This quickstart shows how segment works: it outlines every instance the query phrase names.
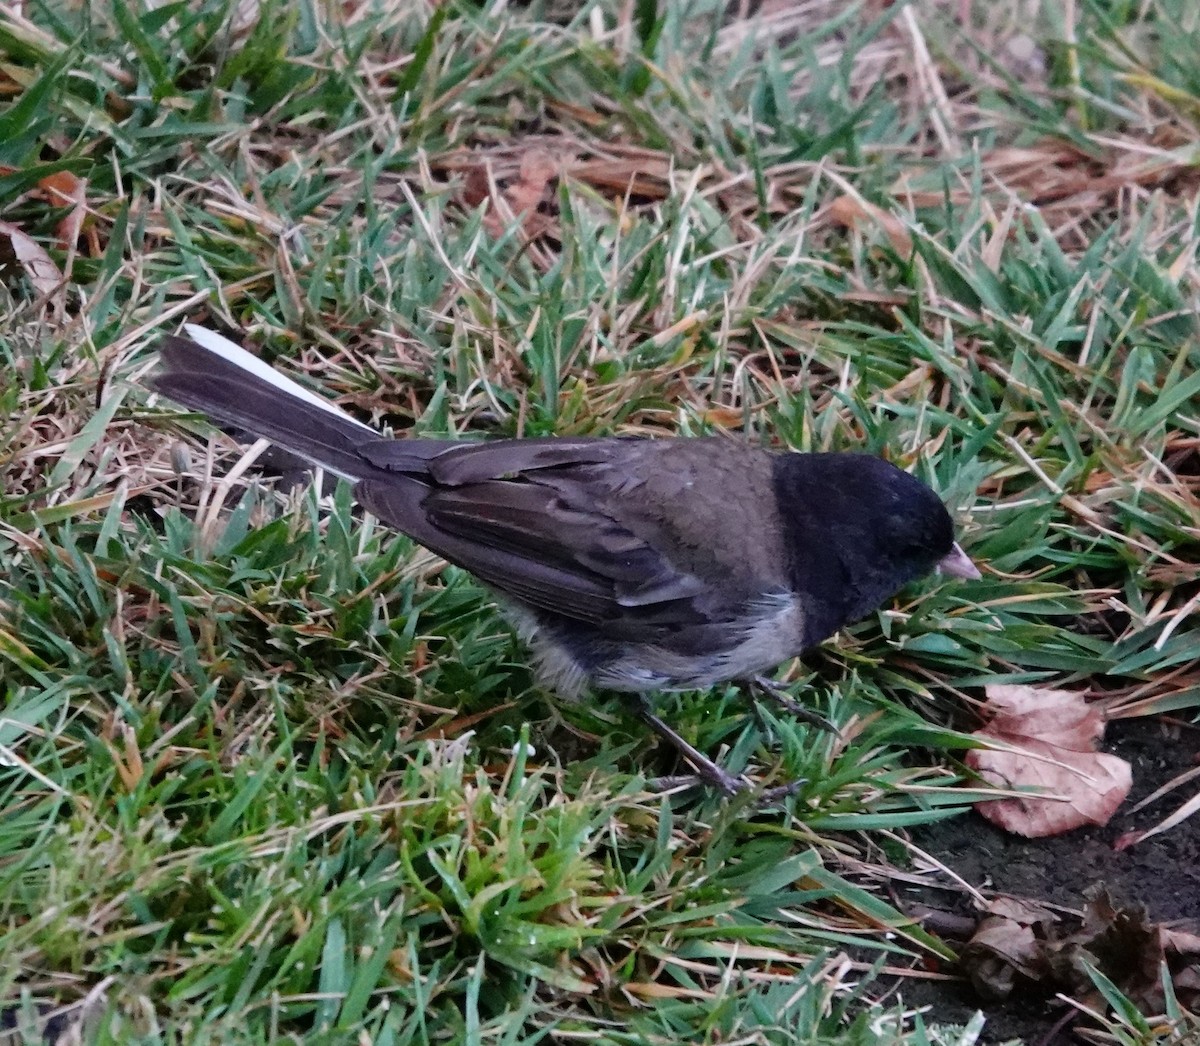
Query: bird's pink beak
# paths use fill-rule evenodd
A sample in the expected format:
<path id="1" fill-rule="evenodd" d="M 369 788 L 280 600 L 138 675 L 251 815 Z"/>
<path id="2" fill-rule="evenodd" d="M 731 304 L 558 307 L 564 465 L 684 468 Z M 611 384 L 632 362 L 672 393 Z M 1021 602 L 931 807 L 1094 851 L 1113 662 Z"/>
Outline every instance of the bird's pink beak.
<path id="1" fill-rule="evenodd" d="M 936 569 L 938 573 L 965 579 L 981 579 L 981 573 L 975 565 L 958 544 L 954 542 L 951 552 L 937 563 Z"/>

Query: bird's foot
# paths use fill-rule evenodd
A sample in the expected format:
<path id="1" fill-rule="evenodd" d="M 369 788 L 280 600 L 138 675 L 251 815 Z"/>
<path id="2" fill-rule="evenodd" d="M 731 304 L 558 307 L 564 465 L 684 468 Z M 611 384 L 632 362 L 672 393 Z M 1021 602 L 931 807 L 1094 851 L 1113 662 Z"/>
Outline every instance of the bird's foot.
<path id="1" fill-rule="evenodd" d="M 715 786 L 728 796 L 748 794 L 755 786 L 744 778 L 738 778 L 718 768 L 723 780 L 717 782 L 707 775 L 701 773 L 665 776 L 651 779 L 647 782 L 652 790 L 663 793 L 681 791 L 697 787 Z M 806 783 L 806 779 L 799 779 L 786 785 L 765 789 L 753 796 L 753 804 L 759 806 L 768 806 L 798 794 Z"/>
<path id="2" fill-rule="evenodd" d="M 687 786 L 691 782 L 703 783 L 716 788 L 727 796 L 732 797 L 751 790 L 755 787 L 750 781 L 733 775 L 699 751 L 655 713 L 645 695 L 637 695 L 633 703 L 638 715 L 652 730 L 678 750 L 696 770 L 695 776 L 672 777 L 657 779 L 663 791 Z M 764 791 L 758 798 L 759 803 L 775 802 L 795 793 L 805 782 L 801 779 L 788 785 Z"/>
<path id="3" fill-rule="evenodd" d="M 635 705 L 639 716 L 652 730 L 678 750 L 695 769 L 699 778 L 730 796 L 735 795 L 746 787 L 746 784 L 725 770 L 698 750 L 652 711 L 648 701 L 644 695 L 638 695 Z"/>
<path id="4" fill-rule="evenodd" d="M 768 698 L 777 705 L 795 717 L 836 735 L 840 734 L 838 727 L 827 718 L 791 698 L 781 685 L 761 675 L 756 675 L 749 680 L 748 687 L 753 707 L 757 708 L 756 692 Z"/>

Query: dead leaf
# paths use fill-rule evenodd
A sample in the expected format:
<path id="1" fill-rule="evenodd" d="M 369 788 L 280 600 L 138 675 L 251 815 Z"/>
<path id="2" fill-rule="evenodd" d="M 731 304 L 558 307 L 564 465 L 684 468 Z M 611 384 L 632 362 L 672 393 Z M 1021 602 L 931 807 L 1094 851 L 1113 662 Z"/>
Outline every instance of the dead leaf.
<path id="1" fill-rule="evenodd" d="M 986 999 L 1000 1001 L 1010 995 L 1021 977 L 1037 980 L 1042 973 L 1044 943 L 1058 919 L 1055 914 L 1034 902 L 1014 897 L 1003 896 L 995 899 L 989 904 L 987 913 L 962 951 L 959 962 L 978 993 Z"/>
<path id="2" fill-rule="evenodd" d="M 22 267 L 38 294 L 49 298 L 61 288 L 63 281 L 62 274 L 44 248 L 16 225 L 0 221 L 0 236 L 8 238 L 17 261 Z"/>
<path id="3" fill-rule="evenodd" d="M 987 1000 L 998 1001 L 1007 998 L 1016 986 L 1018 975 L 1033 979 L 1037 978 L 1040 955 L 1039 944 L 1032 928 L 1001 917 L 990 917 L 982 920 L 970 942 L 964 948 L 961 955 L 961 964 L 977 993 Z"/>
<path id="4" fill-rule="evenodd" d="M 552 155 L 546 149 L 534 148 L 525 153 L 521 159 L 518 179 L 507 190 L 506 194 L 514 215 L 522 216 L 528 229 L 530 216 L 535 214 L 552 180 L 556 177 L 558 166 Z"/>
<path id="5" fill-rule="evenodd" d="M 1159 936 L 1164 954 L 1169 957 L 1176 957 L 1194 963 L 1200 961 L 1200 935 L 1194 934 L 1179 930 L 1174 930 L 1164 926 L 1159 926 Z M 1196 972 L 1200 975 L 1200 967 Z"/>
<path id="6" fill-rule="evenodd" d="M 126 792 L 133 793 L 144 776 L 145 768 L 134 730 L 127 724 L 121 723 L 121 731 L 124 749 L 123 757 L 111 741 L 105 741 L 112 762 Z"/>
<path id="7" fill-rule="evenodd" d="M 251 35 L 261 20 L 261 0 L 237 0 L 234 7 L 227 29 L 228 37 L 231 43 L 241 44 Z"/>
<path id="8" fill-rule="evenodd" d="M 413 740 L 419 741 L 430 740 L 444 740 L 460 736 L 488 718 L 516 706 L 516 702 L 507 702 L 472 714 L 458 717 L 449 722 L 430 728 L 413 735 Z"/>
<path id="9" fill-rule="evenodd" d="M 1200 937 L 1151 922 L 1142 907 L 1117 905 L 1103 887 L 1090 892 L 1079 927 L 1065 932 L 1058 916 L 1036 903 L 1006 897 L 995 900 L 961 953 L 961 967 L 984 998 L 1003 1000 L 1016 989 L 1066 993 L 1091 1005 L 1095 989 L 1087 967 L 1099 969 L 1145 1012 L 1162 1012 L 1161 971 L 1164 963 L 1172 976 L 1175 991 L 1183 1006 L 1192 1006 L 1197 997 Z"/>
<path id="10" fill-rule="evenodd" d="M 87 234 L 89 256 L 96 257 L 102 250 L 93 220 L 87 211 L 86 200 L 87 181 L 68 171 L 57 171 L 40 178 L 36 186 L 16 199 L 28 197 L 40 199 L 56 207 L 69 206 L 69 211 L 59 223 L 56 229 L 58 245 L 65 251 L 77 246 L 80 235 Z M 0 164 L 0 176 L 15 173 L 16 168 Z"/>
<path id="11" fill-rule="evenodd" d="M 615 159 L 595 159 L 573 163 L 569 172 L 573 179 L 588 185 L 614 199 L 621 200 L 629 196 L 652 200 L 665 199 L 670 193 L 672 165 L 670 158 L 645 150 L 631 151 L 629 155 Z"/>
<path id="12" fill-rule="evenodd" d="M 86 196 L 87 181 L 68 171 L 58 171 L 39 179 L 39 186 L 44 197 L 54 206 L 69 206 L 68 214 L 59 222 L 56 230 L 59 245 L 64 251 L 75 247 L 82 232 L 87 217 Z"/>
<path id="13" fill-rule="evenodd" d="M 1058 921 L 1058 917 L 1049 909 L 1033 900 L 1006 895 L 994 898 L 988 905 L 988 911 L 991 916 L 998 917 L 1013 921 L 1023 926 L 1032 926 L 1040 924 L 1051 925 Z"/>
<path id="14" fill-rule="evenodd" d="M 704 411 L 702 417 L 706 424 L 728 429 L 737 429 L 745 425 L 746 415 L 745 409 L 726 406 L 713 406 Z"/>
<path id="15" fill-rule="evenodd" d="M 969 752 L 965 761 L 988 782 L 1007 789 L 1038 788 L 1046 794 L 1015 796 L 978 803 L 977 810 L 989 821 L 1013 833 L 1032 838 L 1059 834 L 1087 824 L 1105 824 L 1126 796 L 1132 784 L 1131 766 L 1124 760 L 1095 750 L 1104 728 L 1104 719 L 1098 707 L 1088 705 L 1080 693 L 1021 686 L 989 686 L 985 689 L 993 719 L 974 735 L 998 746 Z"/>
<path id="16" fill-rule="evenodd" d="M 474 209 L 490 198 L 489 171 L 487 163 L 480 163 L 466 169 L 460 191 L 461 204 L 470 209 Z"/>
<path id="17" fill-rule="evenodd" d="M 875 225 L 883 230 L 897 254 L 906 257 L 912 253 L 913 248 L 911 236 L 900 219 L 879 207 L 859 197 L 848 195 L 844 195 L 835 199 L 828 207 L 828 214 L 833 220 L 846 227 L 859 230 L 866 226 Z"/>
<path id="18" fill-rule="evenodd" d="M 488 157 L 466 170 L 461 195 L 464 205 L 475 208 L 485 201 L 491 201 L 484 218 L 484 226 L 492 236 L 498 238 L 504 234 L 514 221 L 520 220 L 522 234 L 528 239 L 533 239 L 546 233 L 552 224 L 550 218 L 539 211 L 549 187 L 559 172 L 559 164 L 549 150 L 535 145 L 522 153 L 515 174 L 505 179 Z"/>
<path id="19" fill-rule="evenodd" d="M 1085 966 L 1096 966 L 1121 985 L 1123 992 L 1143 998 L 1156 987 L 1163 951 L 1157 926 L 1149 921 L 1146 911 L 1140 907 L 1124 907 L 1116 904 L 1105 888 L 1101 887 L 1092 892 L 1084 909 L 1083 925 L 1077 930 L 1047 944 L 1046 955 L 1049 973 L 1059 985 L 1074 994 L 1088 993 L 1093 989 Z"/>

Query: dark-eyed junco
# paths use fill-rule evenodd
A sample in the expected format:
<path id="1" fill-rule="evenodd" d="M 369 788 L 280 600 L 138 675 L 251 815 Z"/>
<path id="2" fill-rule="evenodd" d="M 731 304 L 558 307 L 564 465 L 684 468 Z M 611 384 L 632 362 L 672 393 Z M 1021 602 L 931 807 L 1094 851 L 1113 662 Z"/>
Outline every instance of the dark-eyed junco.
<path id="1" fill-rule="evenodd" d="M 682 752 L 705 779 L 731 794 L 745 785 L 686 742 L 655 714 L 645 695 L 660 691 L 708 688 L 730 680 L 771 685 L 759 675 L 872 611 L 905 584 L 934 570 L 970 579 L 980 574 L 955 542 L 951 518 L 933 490 L 900 469 L 871 455 L 772 452 L 724 438 L 537 438 L 473 442 L 386 438 L 214 332 L 189 324 L 186 337 L 163 337 L 160 347 L 163 366 L 151 383 L 156 391 L 231 426 L 248 431 L 355 483 L 355 496 L 372 513 L 452 563 L 465 568 L 494 590 L 533 650 L 540 676 L 550 687 L 571 697 L 590 686 L 632 693 L 641 718 Z"/>

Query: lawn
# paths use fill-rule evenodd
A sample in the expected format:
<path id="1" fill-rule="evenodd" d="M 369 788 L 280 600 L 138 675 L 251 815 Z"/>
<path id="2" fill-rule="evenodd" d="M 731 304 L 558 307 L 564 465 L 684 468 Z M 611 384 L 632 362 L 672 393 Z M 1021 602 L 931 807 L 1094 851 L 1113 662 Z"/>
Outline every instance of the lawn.
<path id="1" fill-rule="evenodd" d="M 1169 723 L 1162 744 L 1194 747 L 1200 683 L 1200 344 L 1196 325 L 1200 111 L 1200 17 L 1190 0 L 859 3 L 600 0 L 575 4 L 297 0 L 24 0 L 0 9 L 0 1039 L 118 1043 L 705 1043 L 957 1046 L 993 1041 L 982 1017 L 960 1029 L 904 1003 L 915 981 L 953 983 L 957 948 L 905 909 L 904 885 L 946 879 L 908 832 L 971 811 L 989 789 L 963 762 L 988 684 L 1083 690 L 1114 720 L 1150 717 Z M 721 433 L 792 450 L 863 450 L 887 456 L 939 491 L 983 580 L 926 579 L 776 676 L 841 732 L 748 708 L 734 688 L 663 696 L 658 709 L 690 742 L 766 789 L 802 779 L 793 796 L 773 804 L 660 785 L 681 767 L 613 694 L 567 705 L 536 686 L 525 651 L 485 588 L 358 510 L 345 483 L 316 489 L 300 474 L 147 391 L 157 338 L 189 320 L 219 328 L 361 418 L 406 437 Z M 1102 1043 L 1200 1043 L 1194 977 L 1146 1004 L 1097 971 L 1075 1027 Z"/>

